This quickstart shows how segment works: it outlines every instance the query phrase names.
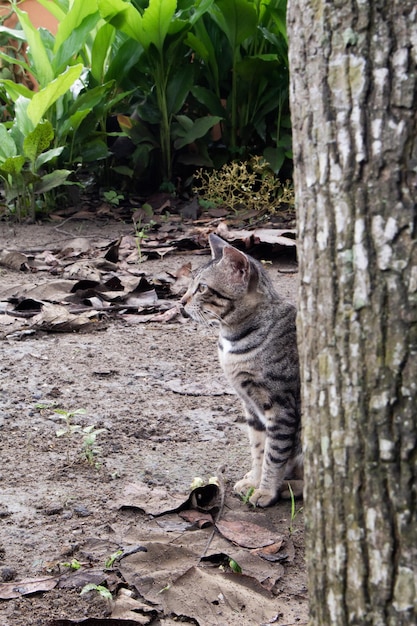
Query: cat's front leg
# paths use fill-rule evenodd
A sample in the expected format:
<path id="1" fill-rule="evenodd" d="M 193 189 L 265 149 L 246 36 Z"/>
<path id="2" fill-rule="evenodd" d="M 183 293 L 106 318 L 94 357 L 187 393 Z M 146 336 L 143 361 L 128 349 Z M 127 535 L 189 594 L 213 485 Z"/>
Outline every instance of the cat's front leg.
<path id="1" fill-rule="evenodd" d="M 245 474 L 245 476 L 234 485 L 234 491 L 240 495 L 245 496 L 250 489 L 256 489 L 259 487 L 261 479 L 265 444 L 265 431 L 260 423 L 249 414 L 247 413 L 249 437 L 252 461 L 252 467 L 250 471 Z"/>
<path id="2" fill-rule="evenodd" d="M 268 507 L 276 503 L 280 496 L 280 492 L 283 487 L 285 476 L 288 457 L 291 447 L 288 443 L 281 441 L 279 444 L 275 441 L 267 434 L 265 440 L 261 478 L 259 486 L 248 500 L 252 505 L 263 508 Z"/>

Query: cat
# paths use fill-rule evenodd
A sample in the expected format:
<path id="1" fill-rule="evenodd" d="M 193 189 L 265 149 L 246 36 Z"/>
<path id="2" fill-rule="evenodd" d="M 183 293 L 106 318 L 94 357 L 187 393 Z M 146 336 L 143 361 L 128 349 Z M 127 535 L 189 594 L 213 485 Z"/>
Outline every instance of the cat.
<path id="1" fill-rule="evenodd" d="M 189 288 L 181 300 L 185 315 L 207 324 L 216 319 L 220 326 L 218 349 L 220 363 L 226 376 L 243 403 L 248 427 L 252 461 L 252 469 L 234 485 L 234 491 L 244 497 L 251 489 L 249 503 L 263 508 L 272 505 L 281 497 L 291 497 L 287 478 L 297 478 L 290 483 L 295 497 L 302 496 L 303 459 L 301 441 L 300 379 L 296 332 L 296 308 L 277 294 L 266 271 L 259 262 L 229 244 L 215 234 L 208 236 L 213 259 L 194 273 Z"/>

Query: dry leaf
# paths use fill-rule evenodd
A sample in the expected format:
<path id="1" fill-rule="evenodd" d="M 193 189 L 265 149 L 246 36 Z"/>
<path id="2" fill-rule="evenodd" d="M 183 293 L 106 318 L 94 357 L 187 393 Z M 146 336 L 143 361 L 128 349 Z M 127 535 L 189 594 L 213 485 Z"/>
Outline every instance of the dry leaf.
<path id="1" fill-rule="evenodd" d="M 5 600 L 8 599 L 17 598 L 23 595 L 27 595 L 38 592 L 49 591 L 55 588 L 58 582 L 58 577 L 42 577 L 44 578 L 31 579 L 27 579 L 17 582 L 6 583 L 0 584 L 0 598 Z"/>
<path id="2" fill-rule="evenodd" d="M 265 528 L 255 524 L 241 520 L 221 520 L 216 523 L 216 527 L 223 536 L 234 543 L 243 547 L 250 548 L 263 547 L 275 543 L 277 538 L 277 534 Z"/>

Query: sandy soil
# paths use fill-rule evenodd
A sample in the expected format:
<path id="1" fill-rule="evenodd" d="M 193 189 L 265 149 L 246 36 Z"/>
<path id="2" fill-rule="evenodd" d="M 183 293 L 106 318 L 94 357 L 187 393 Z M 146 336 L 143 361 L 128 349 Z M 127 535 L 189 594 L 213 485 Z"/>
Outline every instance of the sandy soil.
<path id="1" fill-rule="evenodd" d="M 239 402 L 225 382 L 217 361 L 215 329 L 199 327 L 192 320 L 141 324 L 117 318 L 86 333 L 37 333 L 20 339 L 10 336 L 7 315 L 0 315 L 0 460 L 0 591 L 14 590 L 18 597 L 0 600 L 0 625 L 17 626 L 77 623 L 102 623 L 91 618 L 109 619 L 109 623 L 173 624 L 180 622 L 218 625 L 276 623 L 280 625 L 306 625 L 308 618 L 305 568 L 303 554 L 303 521 L 301 512 L 292 523 L 290 502 L 283 502 L 265 511 L 251 509 L 231 493 L 231 486 L 249 467 L 249 451 Z M 162 520 L 158 527 L 158 543 L 188 547 L 188 537 L 200 537 L 205 545 L 212 529 L 190 530 L 176 513 L 154 519 L 145 506 L 132 506 L 127 492 L 134 485 L 188 498 L 193 477 L 212 477 L 224 463 L 225 501 L 221 519 L 246 520 L 267 528 L 282 537 L 290 553 L 274 563 L 276 583 L 265 593 L 264 603 L 275 610 L 257 614 L 256 600 L 264 595 L 258 584 L 245 591 L 246 606 L 233 607 L 236 623 L 220 605 L 227 604 L 227 592 L 217 592 L 216 613 L 201 609 L 213 590 L 193 580 L 189 591 L 195 601 L 164 602 L 162 592 L 152 600 L 139 584 L 131 584 L 139 574 L 116 563 L 106 569 L 103 562 L 117 550 L 127 551 L 139 543 L 155 543 L 156 520 Z M 117 236 L 130 230 L 127 225 L 69 222 L 62 233 L 52 225 L 15 227 L 0 223 L 0 248 L 23 250 L 78 236 Z M 66 424 L 53 408 L 73 411 L 83 408 L 86 413 L 73 415 L 72 425 L 105 429 L 97 435 L 96 443 L 99 450 L 91 464 L 82 458 L 83 444 L 80 432 L 58 437 L 55 433 Z M 124 595 L 137 603 L 134 610 L 117 613 L 114 605 L 95 591 L 79 595 L 84 584 L 91 581 L 106 584 L 115 598 Z M 150 280 L 166 269 L 175 272 L 184 262 L 184 256 L 174 254 L 159 260 L 146 261 L 142 266 Z M 280 273 L 276 262 L 268 267 L 274 281 L 285 297 L 295 300 L 296 275 Z M 30 280 L 37 283 L 49 280 L 47 275 L 30 275 L 0 267 L 0 288 Z M 27 579 L 59 581 L 53 589 L 24 594 Z M 241 574 L 233 573 L 218 564 L 209 563 L 224 581 L 249 578 L 243 566 Z M 148 574 L 157 583 L 158 559 L 147 562 Z M 194 268 L 204 261 L 201 256 L 187 255 Z M 76 560 L 82 568 L 74 573 L 64 564 Z M 173 578 L 167 586 L 176 591 Z M 180 581 L 188 595 L 186 579 Z M 230 554 L 236 548 L 230 541 Z"/>

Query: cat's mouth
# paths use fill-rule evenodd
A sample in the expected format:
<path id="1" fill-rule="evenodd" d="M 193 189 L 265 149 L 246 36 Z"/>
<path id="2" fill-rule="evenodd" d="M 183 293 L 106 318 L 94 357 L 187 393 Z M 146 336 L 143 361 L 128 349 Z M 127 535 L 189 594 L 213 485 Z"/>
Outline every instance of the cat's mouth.
<path id="1" fill-rule="evenodd" d="M 190 314 L 188 313 L 183 305 L 180 305 L 180 314 L 185 318 L 191 318 Z"/>

